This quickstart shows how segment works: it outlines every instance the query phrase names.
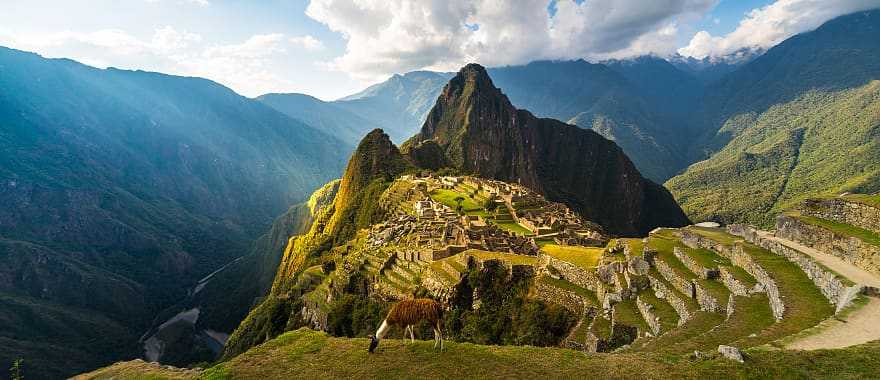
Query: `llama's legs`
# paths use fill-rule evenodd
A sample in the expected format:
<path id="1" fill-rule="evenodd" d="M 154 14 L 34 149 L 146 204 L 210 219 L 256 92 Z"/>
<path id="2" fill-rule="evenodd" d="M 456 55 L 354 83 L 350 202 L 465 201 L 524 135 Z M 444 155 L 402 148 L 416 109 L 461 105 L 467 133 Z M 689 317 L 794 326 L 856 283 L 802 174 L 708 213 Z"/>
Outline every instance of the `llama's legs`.
<path id="1" fill-rule="evenodd" d="M 384 337 L 387 333 L 389 331 L 390 327 L 387 322 L 388 321 L 383 321 L 381 325 L 377 331 L 375 335 L 377 339 L 383 339 Z"/>
<path id="2" fill-rule="evenodd" d="M 409 332 L 411 340 L 411 343 L 414 343 L 414 329 L 412 325 L 408 325 L 407 328 Z"/>

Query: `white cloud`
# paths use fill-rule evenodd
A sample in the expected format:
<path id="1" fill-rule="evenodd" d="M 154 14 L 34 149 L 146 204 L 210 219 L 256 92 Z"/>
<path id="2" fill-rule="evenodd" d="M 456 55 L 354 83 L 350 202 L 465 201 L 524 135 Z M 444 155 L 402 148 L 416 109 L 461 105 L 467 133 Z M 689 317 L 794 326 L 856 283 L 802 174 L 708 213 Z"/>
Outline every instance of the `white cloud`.
<path id="1" fill-rule="evenodd" d="M 823 23 L 837 16 L 880 6 L 880 0 L 778 0 L 772 4 L 750 11 L 734 31 L 724 36 L 713 36 L 705 31 L 700 31 L 695 34 L 688 45 L 678 50 L 681 55 L 698 58 L 724 56 L 743 49 L 767 49 L 796 34 L 815 29 Z"/>
<path id="2" fill-rule="evenodd" d="M 698 18 L 717 4 L 717 0 L 592 0 L 578 3 L 572 0 L 554 0 L 550 7 L 555 11 L 548 12 L 548 0 L 521 0 L 514 3 L 497 0 L 312 0 L 306 10 L 307 15 L 341 34 L 347 41 L 346 53 L 331 62 L 330 66 L 365 80 L 377 80 L 391 73 L 420 69 L 454 69 L 469 61 L 477 61 L 486 65 L 520 64 L 536 59 L 554 59 L 623 57 L 651 53 L 663 55 L 674 53 L 678 23 Z"/>
<path id="3" fill-rule="evenodd" d="M 239 43 L 223 44 L 206 44 L 201 35 L 167 26 L 155 30 L 150 38 L 142 39 L 118 29 L 103 29 L 91 32 L 80 32 L 66 31 L 48 34 L 12 35 L 0 35 L 0 45 L 36 52 L 48 57 L 70 58 L 92 66 L 103 68 L 113 66 L 122 68 L 152 70 L 172 74 L 203 77 L 211 79 L 233 88 L 238 92 L 250 96 L 254 96 L 270 91 L 281 91 L 294 85 L 280 76 L 272 67 L 273 61 L 286 54 L 290 38 L 280 33 L 254 35 Z"/>
<path id="4" fill-rule="evenodd" d="M 181 0 L 181 2 L 190 3 L 205 7 L 210 5 L 210 1 L 208 0 Z M 158 3 L 162 1 L 163 0 L 144 0 L 148 3 Z"/>
<path id="5" fill-rule="evenodd" d="M 306 50 L 313 51 L 323 50 L 325 47 L 321 41 L 310 35 L 300 36 L 292 37 L 289 39 L 292 44 L 299 46 Z"/>

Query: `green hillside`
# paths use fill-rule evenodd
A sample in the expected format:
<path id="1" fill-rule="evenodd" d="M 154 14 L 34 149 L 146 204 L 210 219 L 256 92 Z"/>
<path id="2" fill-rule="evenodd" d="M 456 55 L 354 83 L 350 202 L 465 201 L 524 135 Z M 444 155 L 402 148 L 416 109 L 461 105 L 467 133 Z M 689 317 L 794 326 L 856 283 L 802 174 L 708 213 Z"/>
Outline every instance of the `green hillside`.
<path id="1" fill-rule="evenodd" d="M 880 81 L 873 81 L 861 87 L 837 92 L 812 91 L 793 101 L 771 107 L 764 113 L 747 115 L 729 121 L 721 131 L 737 135 L 730 143 L 708 160 L 694 164 L 683 173 L 667 182 L 667 186 L 691 218 L 695 220 L 716 220 L 726 222 L 744 221 L 766 226 L 772 224 L 774 215 L 811 196 L 846 192 L 871 193 L 880 190 L 880 144 Z"/>

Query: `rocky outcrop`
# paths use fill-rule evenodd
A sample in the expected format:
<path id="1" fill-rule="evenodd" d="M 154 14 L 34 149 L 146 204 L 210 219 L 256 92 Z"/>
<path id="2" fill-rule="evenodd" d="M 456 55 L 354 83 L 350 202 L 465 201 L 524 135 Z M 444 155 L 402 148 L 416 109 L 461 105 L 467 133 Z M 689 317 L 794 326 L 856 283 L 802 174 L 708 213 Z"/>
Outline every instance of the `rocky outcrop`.
<path id="1" fill-rule="evenodd" d="M 880 275 L 880 247 L 865 242 L 856 237 L 844 235 L 837 233 L 819 226 L 806 223 L 795 217 L 787 215 L 780 215 L 776 222 L 776 235 L 785 239 L 795 241 L 840 258 L 845 261 L 869 272 Z"/>
<path id="2" fill-rule="evenodd" d="M 862 287 L 836 275 L 835 273 L 818 263 L 808 255 L 774 240 L 762 238 L 753 227 L 742 225 L 732 225 L 728 227 L 729 233 L 743 237 L 750 242 L 786 258 L 798 266 L 813 282 L 830 302 L 835 305 L 838 311 L 849 305 L 861 291 Z"/>
<path id="3" fill-rule="evenodd" d="M 540 193 L 549 200 L 565 203 L 587 219 L 597 222 L 611 232 L 626 235 L 644 234 L 658 226 L 676 227 L 688 224 L 688 219 L 666 189 L 642 176 L 618 146 L 596 133 L 554 120 L 537 118 L 527 111 L 516 109 L 499 89 L 495 87 L 484 68 L 475 64 L 469 64 L 460 70 L 445 87 L 419 133 L 405 144 L 415 146 L 432 140 L 441 147 L 450 166 L 483 177 L 519 183 Z"/>
<path id="4" fill-rule="evenodd" d="M 804 201 L 797 209 L 804 215 L 810 216 L 856 226 L 864 229 L 880 233 L 880 209 L 866 204 L 846 200 L 845 198 L 835 198 L 831 199 L 809 199 Z"/>

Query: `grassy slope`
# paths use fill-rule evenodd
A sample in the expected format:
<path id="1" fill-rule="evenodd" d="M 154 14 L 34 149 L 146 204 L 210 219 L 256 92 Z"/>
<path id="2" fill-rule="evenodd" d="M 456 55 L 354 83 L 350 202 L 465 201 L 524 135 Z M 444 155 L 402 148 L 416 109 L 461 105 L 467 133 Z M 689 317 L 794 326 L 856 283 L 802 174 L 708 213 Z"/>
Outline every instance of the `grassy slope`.
<path id="1" fill-rule="evenodd" d="M 490 346 L 448 342 L 444 353 L 433 350 L 431 341 L 419 341 L 412 345 L 403 340 L 384 340 L 374 355 L 367 354 L 368 339 L 330 338 L 322 333 L 303 329 L 287 333 L 236 358 L 209 369 L 201 375 L 206 379 L 309 378 L 581 378 L 588 374 L 594 378 L 703 378 L 708 377 L 739 378 L 870 378 L 880 372 L 880 361 L 873 360 L 880 351 L 880 341 L 843 350 L 816 351 L 810 352 L 753 350 L 746 352 L 748 364 L 739 364 L 710 353 L 708 359 L 698 360 L 676 355 L 638 354 L 585 354 L 571 350 L 528 347 Z M 172 378 L 167 372 L 157 372 L 132 374 L 131 364 L 125 363 L 94 372 L 92 378 Z M 175 372 L 175 377 L 184 377 Z"/>
<path id="2" fill-rule="evenodd" d="M 864 86 L 839 92 L 810 92 L 793 101 L 772 107 L 760 115 L 741 115 L 730 119 L 722 131 L 734 132 L 738 135 L 720 151 L 709 159 L 693 165 L 682 174 L 668 181 L 666 185 L 693 220 L 715 219 L 726 222 L 743 221 L 767 226 L 772 223 L 774 215 L 808 197 L 847 191 L 869 193 L 880 190 L 880 142 L 877 138 L 880 113 L 880 81 L 872 81 Z"/>
<path id="3" fill-rule="evenodd" d="M 576 246 L 562 246 L 554 244 L 549 244 L 542 247 L 542 251 L 555 258 L 568 262 L 585 269 L 591 269 L 596 267 L 602 256 L 603 248 L 592 248 Z"/>

